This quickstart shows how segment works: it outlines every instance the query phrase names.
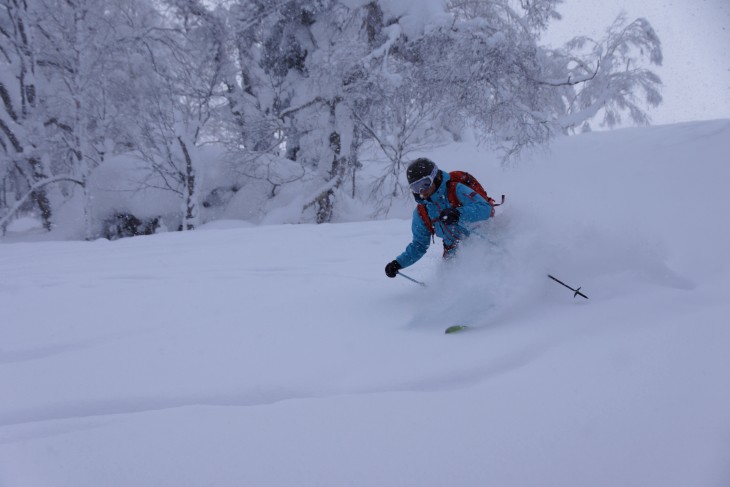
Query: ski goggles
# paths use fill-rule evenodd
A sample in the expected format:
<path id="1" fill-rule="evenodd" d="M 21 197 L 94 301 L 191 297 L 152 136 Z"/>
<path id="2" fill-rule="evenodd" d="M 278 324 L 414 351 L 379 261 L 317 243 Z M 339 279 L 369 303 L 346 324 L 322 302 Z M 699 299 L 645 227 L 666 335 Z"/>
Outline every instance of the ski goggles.
<path id="1" fill-rule="evenodd" d="M 419 194 L 425 192 L 433 183 L 438 172 L 439 171 L 437 167 L 435 167 L 429 175 L 419 179 L 408 185 L 412 193 Z"/>

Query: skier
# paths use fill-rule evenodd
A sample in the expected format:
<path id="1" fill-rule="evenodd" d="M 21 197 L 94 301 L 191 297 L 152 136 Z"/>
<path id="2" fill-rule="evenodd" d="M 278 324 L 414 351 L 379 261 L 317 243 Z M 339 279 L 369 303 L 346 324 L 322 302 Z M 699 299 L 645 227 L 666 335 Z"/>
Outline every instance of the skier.
<path id="1" fill-rule="evenodd" d="M 412 240 L 403 253 L 385 266 L 385 274 L 391 278 L 395 278 L 399 270 L 414 264 L 426 253 L 434 234 L 443 240 L 445 259 L 453 257 L 460 242 L 469 236 L 471 223 L 486 220 L 493 215 L 493 200 L 488 200 L 467 184 L 453 182 L 449 173 L 439 170 L 434 162 L 426 158 L 419 158 L 409 164 L 406 172 L 409 188 L 418 204 L 412 215 Z"/>

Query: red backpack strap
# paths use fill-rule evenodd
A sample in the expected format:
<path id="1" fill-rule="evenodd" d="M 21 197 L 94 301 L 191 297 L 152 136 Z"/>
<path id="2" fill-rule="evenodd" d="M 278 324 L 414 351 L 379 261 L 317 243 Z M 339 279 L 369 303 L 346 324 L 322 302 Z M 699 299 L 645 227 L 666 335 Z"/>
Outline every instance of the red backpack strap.
<path id="1" fill-rule="evenodd" d="M 460 202 L 456 193 L 456 188 L 457 182 L 450 179 L 447 183 L 447 196 L 448 200 L 452 207 L 456 208 L 462 206 L 462 203 Z"/>
<path id="2" fill-rule="evenodd" d="M 433 224 L 428 214 L 425 204 L 417 204 L 417 211 L 424 224 L 431 234 L 433 236 L 435 232 Z"/>
<path id="3" fill-rule="evenodd" d="M 453 171 L 449 173 L 451 177 L 447 184 L 447 196 L 450 203 L 454 208 L 462 206 L 456 193 L 456 185 L 459 183 L 466 185 L 477 193 L 484 197 L 491 207 L 491 217 L 495 216 L 495 207 L 499 206 L 504 203 L 505 196 L 502 194 L 502 200 L 499 204 L 492 198 L 487 193 L 478 181 L 470 173 L 463 171 Z"/>

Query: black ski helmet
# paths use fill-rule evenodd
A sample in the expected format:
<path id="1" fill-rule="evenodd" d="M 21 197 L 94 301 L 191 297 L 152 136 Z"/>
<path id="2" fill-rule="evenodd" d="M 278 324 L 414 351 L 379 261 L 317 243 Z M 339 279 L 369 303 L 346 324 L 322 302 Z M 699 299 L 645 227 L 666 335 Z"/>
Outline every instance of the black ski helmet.
<path id="1" fill-rule="evenodd" d="M 429 159 L 425 158 L 418 158 L 409 164 L 406 171 L 407 180 L 409 184 L 431 175 L 437 167 L 435 163 Z"/>

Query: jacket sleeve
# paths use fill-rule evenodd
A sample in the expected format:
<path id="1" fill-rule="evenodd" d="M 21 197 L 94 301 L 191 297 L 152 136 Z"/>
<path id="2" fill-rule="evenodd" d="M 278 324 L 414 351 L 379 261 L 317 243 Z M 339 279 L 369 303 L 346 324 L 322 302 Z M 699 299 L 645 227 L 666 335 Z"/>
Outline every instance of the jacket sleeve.
<path id="1" fill-rule="evenodd" d="M 421 218 L 417 210 L 414 210 L 412 218 L 412 240 L 403 253 L 396 258 L 399 264 L 404 268 L 412 265 L 422 258 L 425 254 L 430 245 L 431 239 L 431 234 Z"/>
<path id="2" fill-rule="evenodd" d="M 465 223 L 486 220 L 490 218 L 492 208 L 485 198 L 471 188 L 463 184 L 457 184 L 456 189 L 456 194 L 462 205 L 459 209 L 460 215 L 460 221 Z"/>

